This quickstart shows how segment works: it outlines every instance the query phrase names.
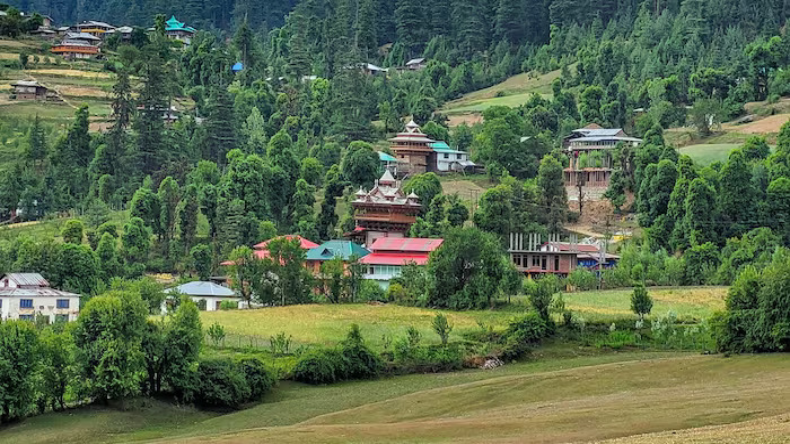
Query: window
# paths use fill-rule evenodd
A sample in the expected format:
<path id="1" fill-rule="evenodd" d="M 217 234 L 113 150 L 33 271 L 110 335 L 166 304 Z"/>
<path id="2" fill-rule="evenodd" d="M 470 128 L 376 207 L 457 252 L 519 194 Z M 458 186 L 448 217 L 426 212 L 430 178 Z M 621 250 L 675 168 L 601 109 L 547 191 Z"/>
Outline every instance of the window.
<path id="1" fill-rule="evenodd" d="M 556 257 L 555 255 L 554 266 L 554 271 L 559 271 L 560 269 L 560 258 L 558 254 Z"/>
<path id="2" fill-rule="evenodd" d="M 538 267 L 540 264 L 539 256 L 533 255 L 532 258 L 532 267 Z"/>
<path id="3" fill-rule="evenodd" d="M 368 270 L 368 274 L 372 274 L 371 275 L 375 274 L 375 268 L 374 266 L 370 266 Z"/>
<path id="4" fill-rule="evenodd" d="M 56 302 L 56 308 L 61 309 L 68 309 L 70 305 L 70 301 L 67 299 L 58 299 Z"/>
<path id="5" fill-rule="evenodd" d="M 33 307 L 33 300 L 31 299 L 21 299 L 20 302 L 20 308 L 25 309 L 32 309 Z"/>
<path id="6" fill-rule="evenodd" d="M 547 256 L 542 256 L 541 259 L 541 269 L 545 271 L 546 269 L 547 271 Z"/>
<path id="7" fill-rule="evenodd" d="M 449 159 L 450 157 L 451 156 L 447 153 L 444 154 L 444 159 Z"/>
<path id="8" fill-rule="evenodd" d="M 457 160 L 462 160 L 463 158 L 462 154 L 457 154 Z"/>
<path id="9" fill-rule="evenodd" d="M 0 300 L 0 309 L 1 309 L 3 305 L 3 301 L 1 298 Z"/>
<path id="10" fill-rule="evenodd" d="M 34 321 L 34 316 L 32 315 L 21 315 L 20 314 L 19 319 L 25 321 L 30 321 L 30 322 Z"/>

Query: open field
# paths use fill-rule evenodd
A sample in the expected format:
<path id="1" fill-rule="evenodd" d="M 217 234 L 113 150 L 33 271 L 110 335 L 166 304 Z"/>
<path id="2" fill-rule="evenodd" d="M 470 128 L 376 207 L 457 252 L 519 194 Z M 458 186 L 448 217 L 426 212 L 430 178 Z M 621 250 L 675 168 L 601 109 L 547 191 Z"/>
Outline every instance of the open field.
<path id="1" fill-rule="evenodd" d="M 438 343 L 440 338 L 432 331 L 431 322 L 439 311 L 388 304 L 370 304 L 328 305 L 324 304 L 283 307 L 253 310 L 204 312 L 200 315 L 205 326 L 218 322 L 224 326 L 229 335 L 249 336 L 267 339 L 281 332 L 291 336 L 297 345 L 319 344 L 324 345 L 336 344 L 344 338 L 351 324 L 358 324 L 363 335 L 374 348 L 381 349 L 383 345 L 383 337 L 395 338 L 405 336 L 408 327 L 413 326 L 421 333 L 425 342 Z M 712 313 L 723 308 L 727 289 L 723 287 L 693 287 L 648 289 L 654 300 L 653 316 L 663 316 L 670 310 L 674 311 L 680 319 L 690 321 L 710 318 Z M 567 307 L 588 321 L 608 320 L 634 317 L 630 309 L 631 289 L 570 293 L 563 296 Z M 514 298 L 514 304 L 504 309 L 461 312 L 443 312 L 454 327 L 450 341 L 460 341 L 464 334 L 481 329 L 480 324 L 503 330 L 511 320 L 527 310 L 528 304 L 524 297 Z"/>
<path id="2" fill-rule="evenodd" d="M 446 114 L 454 115 L 468 113 L 478 113 L 492 106 L 503 106 L 516 107 L 528 101 L 533 94 L 539 94 L 549 98 L 552 94 L 551 83 L 560 76 L 560 71 L 558 70 L 536 77 L 526 72 L 509 78 L 499 84 L 467 94 L 461 98 L 447 103 L 441 111 Z"/>
<path id="3" fill-rule="evenodd" d="M 704 165 L 708 165 L 716 161 L 726 162 L 731 151 L 741 146 L 741 144 L 702 144 L 686 146 L 679 149 L 679 153 L 687 155 L 693 159 L 696 164 Z"/>
<path id="4" fill-rule="evenodd" d="M 62 444 L 129 442 L 203 443 L 525 443 L 607 442 L 612 444 L 673 443 L 787 443 L 790 380 L 789 357 L 781 355 L 724 357 L 638 353 L 621 353 L 579 358 L 549 360 L 516 364 L 489 371 L 478 370 L 436 375 L 416 375 L 319 387 L 283 382 L 263 403 L 250 409 L 221 416 L 155 403 L 151 407 L 123 412 L 99 407 L 33 418 L 0 432 L 0 443 L 36 444 L 57 441 Z"/>

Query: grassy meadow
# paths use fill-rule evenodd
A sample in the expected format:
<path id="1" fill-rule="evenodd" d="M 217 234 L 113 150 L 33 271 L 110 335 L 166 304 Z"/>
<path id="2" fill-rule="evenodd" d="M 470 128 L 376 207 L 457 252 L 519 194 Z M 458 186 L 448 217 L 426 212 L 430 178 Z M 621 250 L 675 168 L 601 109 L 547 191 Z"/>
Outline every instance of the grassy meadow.
<path id="1" fill-rule="evenodd" d="M 442 110 L 444 114 L 479 113 L 492 106 L 502 106 L 517 107 L 527 102 L 534 93 L 550 98 L 552 94 L 551 83 L 560 76 L 560 71 L 559 70 L 535 77 L 532 73 L 517 74 L 496 85 L 467 94 L 461 98 L 447 103 Z"/>
<path id="2" fill-rule="evenodd" d="M 413 375 L 316 387 L 283 381 L 263 403 L 249 409 L 220 416 L 157 402 L 120 409 L 95 407 L 33 418 L 0 431 L 0 443 L 104 443 L 129 442 L 196 443 L 468 443 L 565 442 L 660 443 L 780 443 L 790 430 L 786 412 L 790 409 L 790 398 L 783 395 L 790 387 L 789 359 L 781 355 L 725 357 L 653 353 L 620 353 L 519 363 L 489 371 L 473 370 L 448 374 Z"/>

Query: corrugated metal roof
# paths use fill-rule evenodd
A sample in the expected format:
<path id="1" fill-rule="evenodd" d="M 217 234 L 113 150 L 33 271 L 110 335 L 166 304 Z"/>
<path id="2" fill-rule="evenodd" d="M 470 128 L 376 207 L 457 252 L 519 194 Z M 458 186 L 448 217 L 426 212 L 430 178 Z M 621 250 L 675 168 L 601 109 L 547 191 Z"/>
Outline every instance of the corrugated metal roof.
<path id="1" fill-rule="evenodd" d="M 39 273 L 11 273 L 4 275 L 4 277 L 16 283 L 17 286 L 22 287 L 49 287 L 50 283 Z"/>
<path id="2" fill-rule="evenodd" d="M 308 251 L 306 258 L 309 261 L 327 261 L 335 258 L 339 258 L 345 261 L 355 255 L 360 258 L 365 257 L 370 254 L 370 251 L 350 241 L 340 240 L 332 240 Z"/>
<path id="3" fill-rule="evenodd" d="M 574 130 L 574 133 L 579 133 L 584 134 L 591 137 L 600 136 L 615 136 L 624 130 L 620 128 L 614 128 L 610 129 L 604 128 L 583 128 Z"/>
<path id="4" fill-rule="evenodd" d="M 584 137 L 576 138 L 571 140 L 571 143 L 584 142 L 596 142 L 613 140 L 616 141 L 641 142 L 642 140 L 637 138 L 622 136 L 588 136 Z"/>
<path id="5" fill-rule="evenodd" d="M 212 282 L 199 281 L 195 281 L 172 288 L 167 290 L 168 293 L 175 294 L 182 294 L 190 296 L 200 296 L 223 297 L 236 297 L 235 292 L 229 288 L 218 285 Z"/>
<path id="6" fill-rule="evenodd" d="M 360 260 L 360 263 L 368 265 L 385 265 L 402 266 L 412 263 L 423 266 L 427 264 L 430 256 L 427 254 L 386 253 L 374 252 Z"/>
<path id="7" fill-rule="evenodd" d="M 429 253 L 439 248 L 443 244 L 443 239 L 409 238 L 383 237 L 385 238 L 378 238 L 371 246 L 372 252 L 382 252 L 386 251 L 393 252 L 418 252 Z"/>
<path id="8" fill-rule="evenodd" d="M 546 244 L 553 247 L 562 252 L 573 251 L 582 252 L 595 253 L 599 252 L 599 247 L 595 245 L 589 244 L 575 244 L 555 242 L 553 242 Z"/>
<path id="9" fill-rule="evenodd" d="M 396 158 L 386 153 L 380 151 L 378 153 L 380 161 L 387 162 L 397 162 Z"/>
<path id="10" fill-rule="evenodd" d="M 0 288 L 0 297 L 34 297 L 38 298 L 43 297 L 68 298 L 80 297 L 80 295 L 45 287 L 25 287 L 21 288 Z"/>
<path id="11" fill-rule="evenodd" d="M 276 239 L 284 239 L 289 240 L 297 239 L 299 242 L 302 249 L 308 250 L 319 246 L 319 244 L 313 242 L 307 239 L 297 235 L 287 235 L 285 236 L 281 236 L 258 244 L 253 247 L 257 250 L 266 250 L 271 242 Z"/>

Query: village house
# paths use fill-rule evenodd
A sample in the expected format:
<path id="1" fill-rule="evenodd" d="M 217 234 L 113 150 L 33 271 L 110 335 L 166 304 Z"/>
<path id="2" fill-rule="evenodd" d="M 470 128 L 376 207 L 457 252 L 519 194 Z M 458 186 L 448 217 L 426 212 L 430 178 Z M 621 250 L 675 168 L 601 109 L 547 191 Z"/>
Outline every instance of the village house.
<path id="1" fill-rule="evenodd" d="M 117 34 L 122 41 L 127 41 L 131 40 L 131 37 L 134 30 L 132 27 L 127 26 L 123 26 L 107 32 L 106 35 L 115 35 Z"/>
<path id="2" fill-rule="evenodd" d="M 182 42 L 186 45 L 190 45 L 192 39 L 196 33 L 196 29 L 186 25 L 186 24 L 177 20 L 174 15 L 166 23 L 165 32 L 168 38 Z"/>
<path id="3" fill-rule="evenodd" d="M 415 223 L 422 207 L 418 196 L 413 193 L 406 195 L 401 188 L 400 182 L 395 179 L 388 169 L 386 170 L 380 179 L 376 181 L 374 187 L 369 191 L 360 188 L 352 204 L 356 229 L 345 236 L 356 240 L 367 246 L 372 245 L 376 239 L 383 237 L 405 237 L 411 227 Z"/>
<path id="4" fill-rule="evenodd" d="M 91 35 L 98 38 L 99 40 L 103 39 L 105 35 L 109 32 L 113 31 L 117 28 L 109 24 L 103 22 L 95 21 L 86 21 L 78 24 L 73 27 L 78 33 L 83 33 Z"/>
<path id="5" fill-rule="evenodd" d="M 222 302 L 228 301 L 240 303 L 242 302 L 232 289 L 222 286 L 212 282 L 196 281 L 191 282 L 166 290 L 166 293 L 172 298 L 176 298 L 185 295 L 191 298 L 198 306 L 201 310 L 208 311 L 216 311 L 220 310 Z M 163 313 L 167 308 L 167 300 L 162 307 Z"/>
<path id="6" fill-rule="evenodd" d="M 440 141 L 429 144 L 435 153 L 431 158 L 431 167 L 429 169 L 438 173 L 459 172 L 463 172 L 470 169 L 474 170 L 476 164 L 470 161 L 468 157 L 468 153 L 463 151 L 453 149 L 445 142 Z"/>
<path id="7" fill-rule="evenodd" d="M 565 186 L 569 188 L 568 194 L 571 200 L 578 199 L 578 192 L 574 193 L 570 188 L 577 188 L 580 184 L 586 193 L 589 200 L 599 200 L 608 188 L 614 168 L 613 150 L 621 143 L 630 145 L 635 147 L 642 143 L 641 139 L 630 137 L 621 129 L 604 129 L 594 123 L 584 128 L 574 130 L 570 135 L 564 138 L 563 147 L 570 159 L 570 166 L 564 170 L 564 178 Z"/>
<path id="8" fill-rule="evenodd" d="M 581 268 L 597 271 L 614 267 L 619 260 L 618 256 L 610 254 L 601 245 L 578 243 L 573 239 L 569 242 L 560 242 L 558 236 L 551 236 L 548 242 L 544 242 L 539 234 L 531 234 L 527 235 L 514 233 L 510 235 L 508 252 L 517 269 L 529 277 L 533 278 L 548 274 L 552 274 L 562 277 L 566 277 L 575 270 Z"/>
<path id="9" fill-rule="evenodd" d="M 578 267 L 594 270 L 609 269 L 614 267 L 621 257 L 604 251 L 602 246 L 595 244 L 560 242 L 546 242 L 541 248 L 542 252 L 577 252 L 577 263 Z"/>
<path id="10" fill-rule="evenodd" d="M 319 245 L 307 239 L 297 235 L 286 235 L 284 236 L 280 236 L 258 244 L 254 246 L 254 253 L 258 259 L 270 258 L 269 247 L 270 243 L 275 240 L 281 240 L 283 239 L 289 241 L 297 240 L 300 244 L 300 248 L 306 251 L 319 247 Z"/>
<path id="11" fill-rule="evenodd" d="M 427 67 L 427 62 L 425 58 L 415 58 L 408 61 L 405 65 L 405 69 L 409 71 L 420 71 Z"/>
<path id="12" fill-rule="evenodd" d="M 9 273 L 0 278 L 0 316 L 2 320 L 16 319 L 34 321 L 37 316 L 42 316 L 49 322 L 64 322 L 75 321 L 78 317 L 80 305 L 80 295 L 53 289 L 47 280 L 37 273 Z"/>
<path id="13" fill-rule="evenodd" d="M 339 259 L 348 264 L 354 258 L 361 259 L 370 254 L 370 251 L 359 245 L 348 240 L 332 240 L 312 249 L 307 252 L 305 266 L 314 276 L 321 276 L 321 265 L 325 262 L 335 259 Z"/>
<path id="14" fill-rule="evenodd" d="M 366 267 L 363 279 L 375 281 L 382 289 L 387 290 L 392 279 L 400 276 L 404 266 L 411 264 L 422 266 L 427 265 L 430 254 L 442 245 L 444 239 L 406 238 L 386 237 L 377 239 L 370 247 L 371 253 L 359 261 Z"/>
<path id="15" fill-rule="evenodd" d="M 398 134 L 390 140 L 392 151 L 398 159 L 398 172 L 402 174 L 421 174 L 431 170 L 431 161 L 435 153 L 431 146 L 435 141 L 426 136 L 418 125 L 412 120 L 406 126 L 404 131 Z"/>
<path id="16" fill-rule="evenodd" d="M 94 45 L 73 41 L 64 41 L 52 47 L 51 52 L 61 56 L 68 60 L 83 59 L 88 59 L 93 58 L 99 55 L 99 48 Z"/>
<path id="17" fill-rule="evenodd" d="M 19 80 L 12 84 L 14 91 L 17 100 L 46 100 L 49 89 L 33 80 L 29 81 L 23 80 Z"/>

